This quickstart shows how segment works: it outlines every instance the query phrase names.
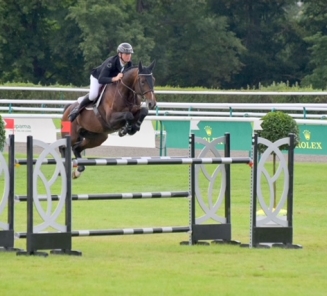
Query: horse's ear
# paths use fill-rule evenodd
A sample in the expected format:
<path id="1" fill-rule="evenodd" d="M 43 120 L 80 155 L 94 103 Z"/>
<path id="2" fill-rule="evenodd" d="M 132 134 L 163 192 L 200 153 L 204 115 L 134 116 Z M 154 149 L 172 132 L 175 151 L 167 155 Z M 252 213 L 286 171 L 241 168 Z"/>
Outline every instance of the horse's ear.
<path id="1" fill-rule="evenodd" d="M 152 71 L 154 68 L 156 64 L 156 63 L 155 59 L 150 65 L 149 67 L 148 67 L 151 72 L 152 72 Z"/>
<path id="2" fill-rule="evenodd" d="M 139 72 L 142 72 L 143 68 L 143 66 L 141 61 L 139 61 L 139 65 L 138 66 Z"/>

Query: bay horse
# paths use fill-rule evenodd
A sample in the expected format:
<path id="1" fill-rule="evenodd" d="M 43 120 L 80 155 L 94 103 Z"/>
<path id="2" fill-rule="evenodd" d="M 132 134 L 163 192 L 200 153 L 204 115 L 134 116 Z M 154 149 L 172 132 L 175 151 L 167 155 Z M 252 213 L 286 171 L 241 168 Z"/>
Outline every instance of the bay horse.
<path id="1" fill-rule="evenodd" d="M 155 60 L 147 67 L 143 66 L 141 60 L 137 67 L 127 68 L 123 73 L 123 77 L 120 81 L 105 85 L 99 98 L 89 106 L 87 106 L 71 124 L 71 131 L 70 131 L 72 146 L 72 152 L 76 158 L 82 158 L 81 154 L 83 150 L 100 146 L 108 137 L 109 134 L 117 132 L 119 136 L 132 135 L 139 131 L 142 123 L 148 113 L 148 109 L 154 109 L 156 106 L 156 97 L 154 93 L 154 78 L 152 72 L 155 66 Z M 77 106 L 78 102 L 65 106 L 61 122 L 69 121 L 69 113 Z M 72 177 L 76 180 L 85 169 L 84 165 L 80 165 L 73 173 Z M 59 149 L 63 158 L 64 156 L 66 147 L 62 146 Z M 68 133 L 62 132 L 62 138 Z"/>

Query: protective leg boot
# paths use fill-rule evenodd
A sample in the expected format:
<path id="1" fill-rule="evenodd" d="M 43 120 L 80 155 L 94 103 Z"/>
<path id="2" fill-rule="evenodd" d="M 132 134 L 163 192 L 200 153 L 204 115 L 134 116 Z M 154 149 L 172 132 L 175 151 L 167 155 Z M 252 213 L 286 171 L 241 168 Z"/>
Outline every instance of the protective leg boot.
<path id="1" fill-rule="evenodd" d="M 72 123 L 80 113 L 86 106 L 92 102 L 92 101 L 89 100 L 89 94 L 87 94 L 79 105 L 72 110 L 69 116 L 69 119 Z"/>

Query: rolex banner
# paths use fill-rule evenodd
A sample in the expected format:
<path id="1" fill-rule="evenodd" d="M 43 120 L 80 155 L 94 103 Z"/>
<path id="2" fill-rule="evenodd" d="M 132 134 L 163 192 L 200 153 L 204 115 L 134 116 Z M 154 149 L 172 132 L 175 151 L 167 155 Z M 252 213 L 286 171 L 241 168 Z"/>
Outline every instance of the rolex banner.
<path id="1" fill-rule="evenodd" d="M 311 125 L 299 124 L 300 143 L 298 145 L 295 150 L 296 155 L 297 154 L 321 155 L 327 155 L 327 125 Z"/>
<path id="2" fill-rule="evenodd" d="M 218 122 L 214 121 L 199 121 L 199 122 L 191 126 L 191 133 L 194 133 L 196 137 L 200 137 L 208 142 L 212 142 L 213 140 L 217 138 L 225 135 L 225 133 L 229 133 L 231 136 L 231 150 L 246 151 L 251 151 L 253 129 L 251 122 L 241 122 L 233 121 L 235 122 L 221 121 Z M 219 150 L 224 150 L 223 144 L 221 148 L 218 147 Z M 195 148 L 202 148 L 201 144 L 200 146 Z"/>
<path id="3" fill-rule="evenodd" d="M 251 151 L 251 144 L 254 127 L 253 123 L 249 122 L 213 121 L 164 121 L 164 127 L 167 133 L 166 144 L 166 148 L 180 148 L 187 149 L 189 132 L 193 133 L 198 137 L 202 138 L 209 142 L 213 141 L 214 139 L 222 136 L 226 133 L 230 133 L 231 137 L 231 150 L 238 151 Z M 295 150 L 295 154 L 322 155 L 327 155 L 327 125 L 313 125 L 299 124 L 299 130 L 300 142 Z"/>

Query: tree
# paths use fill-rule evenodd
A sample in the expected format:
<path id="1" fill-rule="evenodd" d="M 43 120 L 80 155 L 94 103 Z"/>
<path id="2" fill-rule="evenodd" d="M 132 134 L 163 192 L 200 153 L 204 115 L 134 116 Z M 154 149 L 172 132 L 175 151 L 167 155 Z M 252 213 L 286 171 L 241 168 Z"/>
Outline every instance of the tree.
<path id="1" fill-rule="evenodd" d="M 105 0 L 78 0 L 75 5 L 69 8 L 70 11 L 69 18 L 75 21 L 81 32 L 82 42 L 79 44 L 85 58 L 84 68 L 88 73 L 93 68 L 99 65 L 106 58 L 110 55 L 114 55 L 119 44 L 125 42 L 130 43 L 133 47 L 135 53 L 133 57 L 134 61 L 142 60 L 143 64 L 149 63 L 151 58 L 149 54 L 154 46 L 153 38 L 146 35 L 142 22 L 142 18 L 136 12 L 135 2 L 128 0 L 114 0 L 109 2 Z"/>
<path id="2" fill-rule="evenodd" d="M 285 113 L 278 111 L 276 112 L 270 112 L 265 115 L 262 119 L 262 123 L 261 124 L 262 130 L 258 131 L 258 135 L 263 138 L 267 139 L 273 143 L 280 139 L 288 137 L 291 132 L 295 135 L 295 147 L 299 142 L 299 129 L 297 124 L 295 120 L 291 116 Z M 276 170 L 276 155 L 273 151 L 273 173 L 275 176 Z M 274 208 L 276 208 L 276 182 L 274 182 Z M 287 150 L 290 148 L 289 145 L 283 145 L 278 149 L 283 150 Z M 259 145 L 260 152 L 264 152 L 267 147 L 263 145 Z"/>
<path id="3" fill-rule="evenodd" d="M 0 67 L 2 70 L 1 81 L 31 82 L 37 84 L 51 84 L 70 81 L 71 83 L 78 84 L 81 80 L 79 75 L 83 59 L 82 55 L 78 48 L 79 31 L 72 27 L 72 23 L 66 19 L 67 8 L 75 2 L 75 0 L 66 0 L 58 2 L 38 0 L 27 1 L 25 0 L 0 0 L 0 11 L 1 15 L 0 22 Z"/>
<path id="4" fill-rule="evenodd" d="M 301 30 L 297 22 L 298 12 L 298 7 L 295 0 L 280 0 L 276 1 L 264 0 L 208 0 L 213 11 L 218 15 L 223 15 L 227 17 L 229 21 L 230 28 L 242 42 L 247 50 L 241 55 L 241 61 L 244 65 L 241 71 L 233 76 L 233 82 L 223 85 L 226 87 L 236 87 L 257 86 L 262 83 L 268 85 L 273 82 L 290 81 L 290 83 L 299 82 L 303 77 L 302 73 L 307 61 L 305 53 L 306 47 Z"/>
<path id="5" fill-rule="evenodd" d="M 306 31 L 306 37 L 303 39 L 309 43 L 310 60 L 309 64 L 310 73 L 307 74 L 302 81 L 303 85 L 307 85 L 311 84 L 315 88 L 326 89 L 327 85 L 327 62 L 326 58 L 327 54 L 327 21 L 326 17 L 327 11 L 326 1 L 320 0 L 308 0 L 304 2 L 304 7 L 302 16 L 300 22 L 303 27 Z"/>
<path id="6" fill-rule="evenodd" d="M 151 27 L 156 29 L 156 34 L 155 36 L 156 44 L 152 54 L 158 54 L 158 66 L 163 71 L 161 79 L 159 83 L 164 85 L 179 86 L 185 87 L 189 86 L 220 87 L 223 81 L 229 81 L 232 75 L 239 72 L 242 66 L 239 57 L 245 49 L 242 45 L 239 39 L 235 37 L 233 33 L 229 31 L 227 19 L 213 14 L 208 10 L 207 1 L 192 0 L 187 2 L 187 6 L 184 1 L 173 1 L 169 0 L 163 1 L 151 0 L 153 1 L 143 1 L 147 3 L 148 15 L 152 14 L 154 19 Z"/>

